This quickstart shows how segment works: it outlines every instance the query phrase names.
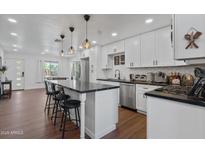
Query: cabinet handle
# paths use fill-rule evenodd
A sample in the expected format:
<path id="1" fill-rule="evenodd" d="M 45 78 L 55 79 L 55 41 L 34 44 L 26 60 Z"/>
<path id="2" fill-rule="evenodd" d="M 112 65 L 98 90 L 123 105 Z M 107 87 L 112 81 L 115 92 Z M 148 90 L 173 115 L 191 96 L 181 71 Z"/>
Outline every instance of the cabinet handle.
<path id="1" fill-rule="evenodd" d="M 173 47 L 173 24 L 171 24 L 171 34 L 170 38 L 171 42 L 171 47 Z"/>
<path id="2" fill-rule="evenodd" d="M 153 67 L 155 65 L 155 61 L 153 59 Z"/>
<path id="3" fill-rule="evenodd" d="M 158 65 L 158 61 L 156 59 L 156 65 Z"/>

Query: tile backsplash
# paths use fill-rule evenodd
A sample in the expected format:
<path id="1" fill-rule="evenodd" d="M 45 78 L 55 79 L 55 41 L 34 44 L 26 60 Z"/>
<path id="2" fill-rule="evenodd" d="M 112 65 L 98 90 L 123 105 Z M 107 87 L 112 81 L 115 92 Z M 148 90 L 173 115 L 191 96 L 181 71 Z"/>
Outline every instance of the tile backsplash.
<path id="1" fill-rule="evenodd" d="M 164 72 L 168 75 L 172 72 L 181 72 L 179 73 L 184 74 L 186 73 L 194 75 L 194 71 L 195 67 L 198 67 L 205 68 L 205 64 L 202 64 L 198 65 L 188 65 L 182 66 L 166 67 L 144 68 L 134 68 L 130 69 L 128 68 L 124 65 L 114 66 L 113 69 L 108 70 L 104 70 L 100 73 L 99 78 L 114 78 L 115 70 L 118 69 L 120 70 L 122 80 L 123 79 L 129 79 L 129 74 L 147 74 L 149 72 L 157 72 L 159 71 Z"/>

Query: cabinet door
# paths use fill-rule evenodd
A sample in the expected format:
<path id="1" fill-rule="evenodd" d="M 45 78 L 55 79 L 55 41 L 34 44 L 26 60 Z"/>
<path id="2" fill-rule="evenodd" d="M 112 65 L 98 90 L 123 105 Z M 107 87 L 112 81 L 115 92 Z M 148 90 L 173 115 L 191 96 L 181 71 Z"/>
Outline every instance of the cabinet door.
<path id="1" fill-rule="evenodd" d="M 175 28 L 174 26 L 175 35 L 174 40 L 175 38 L 175 58 L 178 59 L 185 59 L 198 58 L 205 57 L 205 15 L 199 14 L 201 15 L 193 15 L 190 14 L 186 15 L 175 15 Z M 192 30 L 195 34 L 196 32 L 194 29 L 203 33 L 202 34 L 198 39 L 195 40 L 196 45 L 200 48 L 194 48 L 196 47 L 185 49 L 188 44 L 188 42 L 184 37 L 186 33 L 191 34 Z"/>
<path id="2" fill-rule="evenodd" d="M 174 52 L 172 47 L 171 38 L 171 27 L 168 27 L 161 29 L 157 31 L 156 32 L 156 65 L 159 66 L 173 66 L 174 64 Z"/>
<path id="3" fill-rule="evenodd" d="M 136 106 L 137 110 L 138 110 L 146 112 L 146 96 L 143 94 L 146 92 L 142 91 L 137 91 L 136 96 Z"/>
<path id="4" fill-rule="evenodd" d="M 155 63 L 154 61 L 156 60 L 155 53 L 155 34 L 154 32 L 151 32 L 141 35 L 141 66 L 144 67 L 150 67 L 156 64 Z"/>
<path id="5" fill-rule="evenodd" d="M 140 38 L 138 37 L 135 37 L 125 40 L 125 63 L 127 67 L 139 67 L 140 65 Z"/>

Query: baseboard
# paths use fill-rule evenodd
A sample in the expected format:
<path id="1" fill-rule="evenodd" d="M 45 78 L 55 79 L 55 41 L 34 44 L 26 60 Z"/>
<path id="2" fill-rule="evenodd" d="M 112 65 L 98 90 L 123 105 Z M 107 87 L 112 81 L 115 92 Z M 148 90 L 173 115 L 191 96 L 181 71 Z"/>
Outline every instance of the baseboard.
<path id="1" fill-rule="evenodd" d="M 98 133 L 94 134 L 90 129 L 86 128 L 85 129 L 85 133 L 90 137 L 93 139 L 99 139 L 103 137 L 116 129 L 116 125 L 111 125 L 113 126 L 109 127 Z"/>

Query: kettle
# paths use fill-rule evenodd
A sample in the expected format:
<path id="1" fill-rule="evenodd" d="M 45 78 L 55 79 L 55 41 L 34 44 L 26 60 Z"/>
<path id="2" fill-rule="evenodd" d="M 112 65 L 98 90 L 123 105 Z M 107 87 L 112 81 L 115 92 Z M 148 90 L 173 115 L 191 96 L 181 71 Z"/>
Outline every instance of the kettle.
<path id="1" fill-rule="evenodd" d="M 181 85 L 184 86 L 193 86 L 194 82 L 194 77 L 190 74 L 184 74 L 181 79 Z"/>

